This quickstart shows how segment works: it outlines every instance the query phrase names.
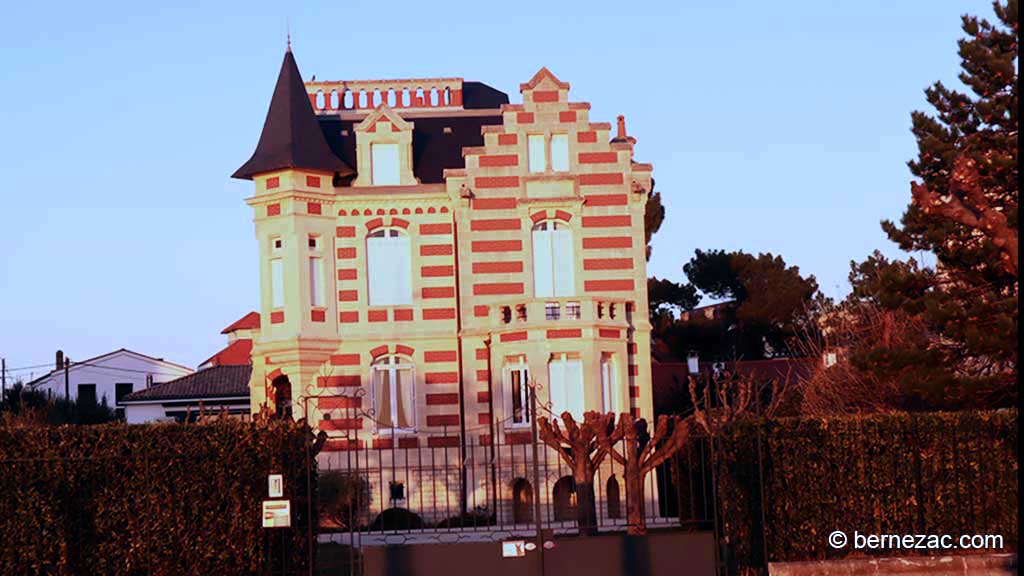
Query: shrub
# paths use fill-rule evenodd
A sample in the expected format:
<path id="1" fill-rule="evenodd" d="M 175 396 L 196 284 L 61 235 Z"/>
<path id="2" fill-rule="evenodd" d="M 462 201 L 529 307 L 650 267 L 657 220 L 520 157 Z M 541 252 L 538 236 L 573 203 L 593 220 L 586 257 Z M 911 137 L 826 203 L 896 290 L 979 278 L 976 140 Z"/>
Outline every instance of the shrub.
<path id="1" fill-rule="evenodd" d="M 769 562 L 831 559 L 859 552 L 849 546 L 836 550 L 827 545 L 827 536 L 837 528 L 851 535 L 856 530 L 863 534 L 1001 534 L 1008 549 L 1017 547 L 1017 431 L 1015 410 L 981 412 L 877 415 L 834 419 L 786 419 L 740 422 L 724 430 L 719 447 L 717 472 L 722 519 L 733 567 L 748 568 L 764 566 L 763 551 L 767 547 Z M 891 555 L 916 551 L 878 550 L 875 554 Z M 760 530 L 762 503 L 764 507 L 764 531 Z M 760 467 L 757 448 L 759 433 L 761 448 Z"/>
<path id="2" fill-rule="evenodd" d="M 473 509 L 462 514 L 445 519 L 436 524 L 435 528 L 470 528 L 492 526 L 496 524 L 496 517 L 485 507 L 478 506 Z"/>
<path id="3" fill-rule="evenodd" d="M 106 425 L 21 428 L 0 428 L 0 569 L 0 573 L 123 574 L 218 574 L 261 573 L 269 562 L 279 563 L 285 555 L 292 568 L 307 565 L 306 531 L 310 498 L 315 496 L 315 458 L 307 480 L 306 451 L 312 438 L 306 425 L 279 421 L 263 425 L 230 420 L 205 424 Z M 292 499 L 293 529 L 271 539 L 261 527 L 260 504 L 267 495 L 267 474 L 284 474 L 284 497 Z"/>
<path id="4" fill-rule="evenodd" d="M 420 516 L 404 508 L 389 508 L 380 513 L 370 525 L 370 531 L 405 530 L 414 530 L 424 528 L 425 524 Z"/>
<path id="5" fill-rule="evenodd" d="M 320 515 L 321 519 L 330 521 L 343 528 L 351 529 L 357 526 L 363 513 L 367 510 L 370 498 L 369 484 L 366 479 L 359 475 L 341 470 L 324 471 L 319 475 L 318 486 L 318 496 Z"/>

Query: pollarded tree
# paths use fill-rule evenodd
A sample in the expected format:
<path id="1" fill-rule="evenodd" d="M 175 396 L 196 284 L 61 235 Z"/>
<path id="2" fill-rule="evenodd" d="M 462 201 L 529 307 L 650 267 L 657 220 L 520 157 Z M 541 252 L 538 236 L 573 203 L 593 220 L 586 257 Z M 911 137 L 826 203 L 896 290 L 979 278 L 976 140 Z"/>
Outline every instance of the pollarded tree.
<path id="1" fill-rule="evenodd" d="M 643 483 L 645 476 L 684 447 L 689 437 L 688 425 L 675 416 L 659 416 L 653 437 L 649 434 L 646 420 L 634 418 L 631 414 L 624 413 L 619 416 L 618 424 L 614 427 L 598 427 L 598 441 L 603 450 L 622 466 L 626 487 L 627 531 L 629 535 L 642 535 L 646 533 Z M 609 425 L 614 419 L 613 413 L 602 416 Z"/>
<path id="2" fill-rule="evenodd" d="M 555 419 L 550 420 L 546 417 L 538 417 L 537 422 L 539 438 L 547 445 L 555 450 L 566 463 L 572 471 L 577 500 L 577 518 L 580 534 L 584 536 L 595 535 L 597 531 L 597 521 L 594 482 L 595 473 L 609 453 L 605 444 L 617 442 L 618 431 L 607 432 L 614 426 L 614 415 L 591 412 L 584 413 L 584 422 L 577 423 L 570 413 L 562 412 L 561 417 L 565 427 L 564 432 Z M 604 444 L 598 440 L 602 432 L 607 438 Z"/>

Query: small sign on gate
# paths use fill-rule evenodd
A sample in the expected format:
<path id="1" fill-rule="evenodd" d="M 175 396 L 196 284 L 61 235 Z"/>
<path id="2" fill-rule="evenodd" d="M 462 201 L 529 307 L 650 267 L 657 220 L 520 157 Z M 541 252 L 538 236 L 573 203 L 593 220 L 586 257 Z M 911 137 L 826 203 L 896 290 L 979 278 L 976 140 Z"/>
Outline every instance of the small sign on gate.
<path id="1" fill-rule="evenodd" d="M 526 544 L 524 540 L 514 540 L 512 541 L 506 541 L 502 542 L 502 556 L 505 558 L 525 557 L 526 553 Z"/>
<path id="2" fill-rule="evenodd" d="M 262 503 L 262 524 L 263 528 L 272 528 L 291 527 L 290 500 L 264 500 Z"/>
<path id="3" fill-rule="evenodd" d="M 268 477 L 268 498 L 281 498 L 283 495 L 283 474 L 270 474 Z"/>

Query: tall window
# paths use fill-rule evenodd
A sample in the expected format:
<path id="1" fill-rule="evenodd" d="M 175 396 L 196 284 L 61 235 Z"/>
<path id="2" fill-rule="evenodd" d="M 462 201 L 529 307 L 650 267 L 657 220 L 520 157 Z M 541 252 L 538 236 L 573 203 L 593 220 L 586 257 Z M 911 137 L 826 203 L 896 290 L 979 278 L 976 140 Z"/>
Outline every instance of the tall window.
<path id="1" fill-rule="evenodd" d="M 415 426 L 415 399 L 414 368 L 411 362 L 399 356 L 386 356 L 376 361 L 371 368 L 372 392 L 376 419 L 378 428 L 383 429 L 414 430 Z"/>
<path id="2" fill-rule="evenodd" d="M 271 277 L 271 292 L 272 308 L 280 308 L 284 306 L 284 286 L 283 263 L 281 259 L 274 259 L 270 261 Z"/>
<path id="3" fill-rule="evenodd" d="M 573 240 L 571 230 L 562 222 L 551 220 L 541 222 L 534 226 L 532 235 L 535 291 L 535 297 L 562 296 L 570 296 L 575 294 L 574 272 L 575 262 L 573 256 Z"/>
<path id="4" fill-rule="evenodd" d="M 369 301 L 370 305 L 406 305 L 412 303 L 411 259 L 410 238 L 399 228 L 381 228 L 372 232 L 367 239 L 367 260 Z"/>
<path id="5" fill-rule="evenodd" d="M 318 257 L 309 257 L 309 264 L 310 290 L 311 306 L 316 307 L 324 307 L 324 291 L 323 268 L 322 259 Z"/>
<path id="6" fill-rule="evenodd" d="M 77 403 L 85 405 L 92 405 L 96 404 L 97 400 L 96 384 L 91 383 L 89 384 L 77 384 Z"/>
<path id="7" fill-rule="evenodd" d="M 379 186 L 400 184 L 400 172 L 399 145 L 395 143 L 372 143 L 371 148 L 372 180 L 374 185 Z"/>
<path id="8" fill-rule="evenodd" d="M 573 354 L 560 353 L 552 355 L 549 364 L 549 391 L 552 408 L 552 412 L 557 415 L 567 411 L 579 421 L 582 417 L 584 410 L 583 379 L 582 366 L 580 358 Z"/>
<path id="9" fill-rule="evenodd" d="M 535 173 L 546 171 L 546 162 L 545 139 L 543 135 L 528 135 L 528 157 L 529 171 Z"/>
<path id="10" fill-rule="evenodd" d="M 516 425 L 530 424 L 530 401 L 529 372 L 524 357 L 519 356 L 506 363 L 504 370 L 507 394 L 506 398 L 511 411 L 511 424 Z"/>
<path id="11" fill-rule="evenodd" d="M 551 165 L 553 171 L 558 172 L 565 172 L 569 171 L 569 150 L 568 135 L 564 134 L 554 134 L 551 138 Z"/>
<path id="12" fill-rule="evenodd" d="M 618 392 L 617 379 L 617 369 L 615 355 L 606 353 L 602 355 L 600 368 L 601 372 L 602 395 L 603 403 L 603 411 L 617 414 L 621 412 Z"/>
<path id="13" fill-rule="evenodd" d="M 133 392 L 134 383 L 115 383 L 115 410 L 117 418 L 123 420 L 125 416 L 125 408 L 120 404 L 125 396 Z"/>

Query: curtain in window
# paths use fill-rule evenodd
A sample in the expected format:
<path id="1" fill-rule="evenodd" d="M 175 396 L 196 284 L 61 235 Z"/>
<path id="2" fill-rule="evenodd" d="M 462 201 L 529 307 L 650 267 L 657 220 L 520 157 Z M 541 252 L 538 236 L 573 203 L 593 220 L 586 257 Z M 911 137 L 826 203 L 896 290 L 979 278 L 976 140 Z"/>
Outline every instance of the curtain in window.
<path id="1" fill-rule="evenodd" d="M 560 228 L 551 231 L 552 239 L 554 290 L 554 296 L 570 296 L 574 294 L 574 266 L 572 236 L 571 230 L 564 228 Z"/>
<path id="2" fill-rule="evenodd" d="M 395 369 L 396 400 L 398 404 L 396 411 L 398 428 L 409 429 L 413 428 L 415 423 L 414 412 L 415 403 L 413 378 L 411 369 L 407 368 Z"/>
<path id="3" fill-rule="evenodd" d="M 391 384 L 390 371 L 385 367 L 373 370 L 374 400 L 375 417 L 380 428 L 388 428 L 394 425 L 392 417 Z"/>

